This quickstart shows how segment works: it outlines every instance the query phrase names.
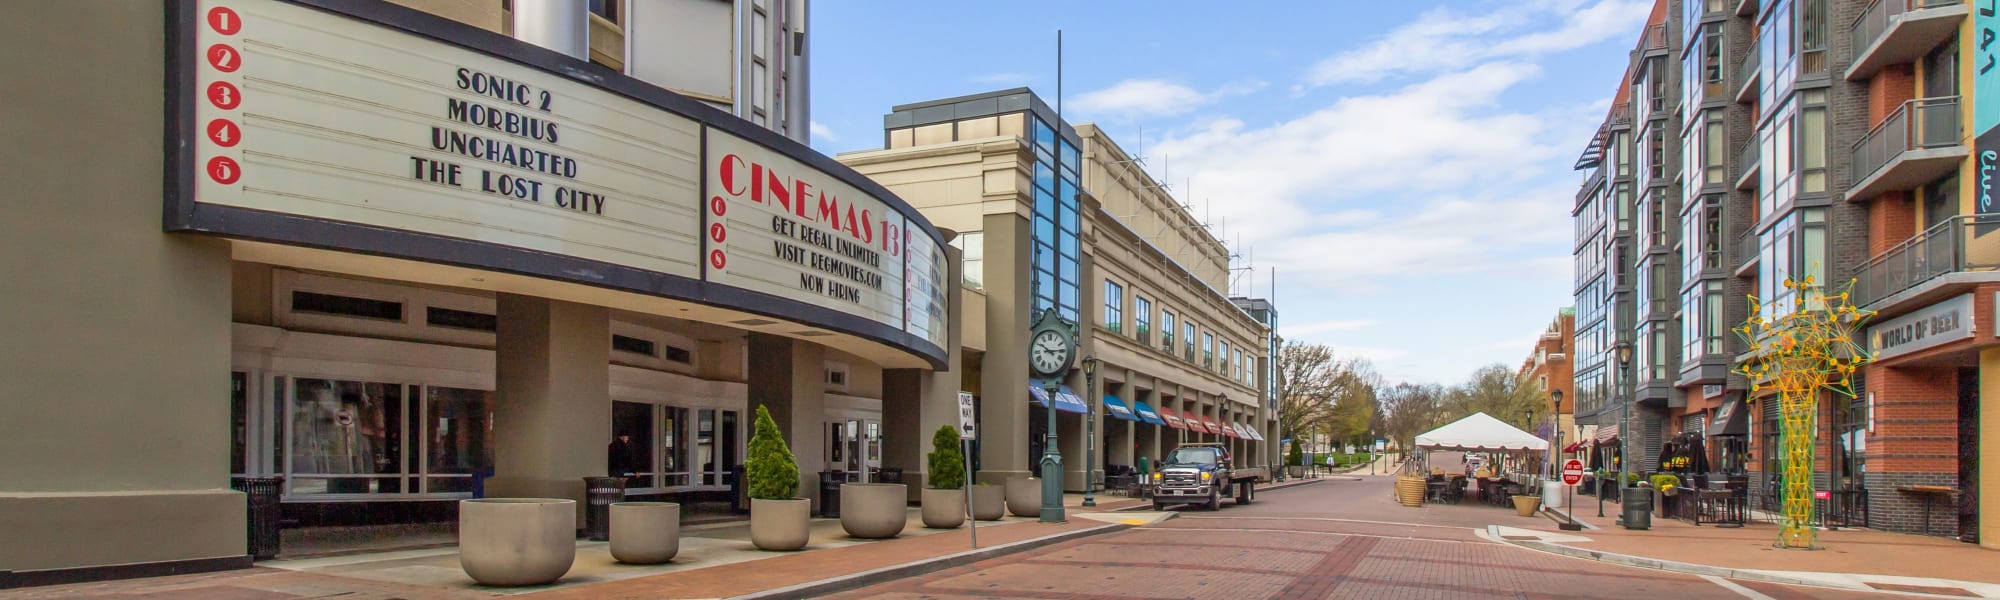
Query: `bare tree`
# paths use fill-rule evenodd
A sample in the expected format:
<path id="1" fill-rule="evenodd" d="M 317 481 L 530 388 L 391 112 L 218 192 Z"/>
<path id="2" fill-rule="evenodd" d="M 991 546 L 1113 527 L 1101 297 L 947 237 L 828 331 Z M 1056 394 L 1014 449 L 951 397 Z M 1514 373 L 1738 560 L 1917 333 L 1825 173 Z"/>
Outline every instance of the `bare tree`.
<path id="1" fill-rule="evenodd" d="M 1381 380 L 1366 360 L 1357 357 L 1339 358 L 1329 346 L 1287 341 L 1278 354 L 1276 392 L 1280 399 L 1279 416 L 1280 428 L 1288 435 L 1307 433 L 1326 433 L 1336 440 L 1349 440 L 1365 435 L 1375 412 L 1375 389 Z"/>

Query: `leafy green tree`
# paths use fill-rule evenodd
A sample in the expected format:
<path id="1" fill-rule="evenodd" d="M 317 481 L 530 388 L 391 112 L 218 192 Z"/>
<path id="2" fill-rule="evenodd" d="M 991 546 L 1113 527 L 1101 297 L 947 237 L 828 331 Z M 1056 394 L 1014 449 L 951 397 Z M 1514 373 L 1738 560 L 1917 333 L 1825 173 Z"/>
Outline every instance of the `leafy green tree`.
<path id="1" fill-rule="evenodd" d="M 799 480 L 798 466 L 783 436 L 764 405 L 759 404 L 756 411 L 753 435 L 749 442 L 746 470 L 750 497 L 754 499 L 775 500 L 786 500 L 795 499 Z"/>
<path id="2" fill-rule="evenodd" d="M 927 479 L 930 488 L 943 490 L 958 489 L 964 486 L 964 464 L 957 428 L 951 425 L 940 426 L 933 438 L 933 451 L 927 455 L 928 470 Z"/>

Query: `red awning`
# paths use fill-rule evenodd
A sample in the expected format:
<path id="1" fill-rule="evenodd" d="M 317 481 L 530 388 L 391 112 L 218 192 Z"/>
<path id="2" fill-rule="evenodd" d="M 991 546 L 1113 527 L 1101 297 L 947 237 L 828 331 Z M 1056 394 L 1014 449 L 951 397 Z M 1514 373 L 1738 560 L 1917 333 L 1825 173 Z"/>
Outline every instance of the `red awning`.
<path id="1" fill-rule="evenodd" d="M 1210 433 L 1206 425 L 1202 422 L 1202 418 L 1196 415 L 1188 414 L 1183 414 L 1184 420 L 1187 425 L 1189 430 L 1198 433 Z"/>
<path id="2" fill-rule="evenodd" d="M 1206 425 L 1211 433 L 1220 435 L 1223 432 L 1223 428 L 1219 422 L 1213 419 L 1204 418 Z"/>
<path id="3" fill-rule="evenodd" d="M 1574 453 L 1583 448 L 1583 442 L 1580 441 L 1569 444 L 1561 452 L 1568 453 Z"/>
<path id="4" fill-rule="evenodd" d="M 1594 437 L 1594 442 L 1601 443 L 1616 438 L 1619 432 L 1619 427 L 1616 423 L 1612 425 L 1604 426 L 1599 427 Z"/>
<path id="5" fill-rule="evenodd" d="M 1181 416 L 1173 410 L 1165 408 L 1160 408 L 1156 410 L 1169 427 L 1177 429 L 1188 429 L 1188 426 Z"/>

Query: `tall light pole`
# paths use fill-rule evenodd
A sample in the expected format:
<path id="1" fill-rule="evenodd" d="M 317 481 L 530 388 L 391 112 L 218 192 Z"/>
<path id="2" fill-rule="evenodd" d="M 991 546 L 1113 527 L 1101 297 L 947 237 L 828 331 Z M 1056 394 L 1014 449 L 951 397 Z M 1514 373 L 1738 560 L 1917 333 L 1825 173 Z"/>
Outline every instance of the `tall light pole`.
<path id="1" fill-rule="evenodd" d="M 1632 433 L 1629 427 L 1629 414 L 1633 398 L 1620 392 L 1621 413 L 1618 434 L 1618 451 L 1619 475 L 1616 484 L 1620 494 L 1621 507 L 1625 504 L 1626 483 L 1629 479 L 1631 455 L 1628 450 Z M 1620 369 L 1620 386 L 1631 390 L 1633 396 L 1637 390 L 1632 386 L 1631 361 L 1633 350 L 1631 342 L 1619 342 L 1616 347 L 1616 354 Z M 1621 525 L 1623 520 L 1621 508 Z"/>
<path id="2" fill-rule="evenodd" d="M 1551 390 L 1552 406 L 1552 411 L 1554 443 L 1552 447 L 1552 457 L 1549 462 L 1552 470 L 1556 475 L 1560 476 L 1560 462 L 1563 458 L 1562 435 L 1560 415 L 1560 407 L 1563 396 L 1562 390 Z"/>
<path id="3" fill-rule="evenodd" d="M 1096 416 L 1102 400 L 1095 385 L 1095 376 L 1098 360 L 1093 355 L 1084 357 L 1082 364 L 1086 377 L 1086 393 L 1090 398 L 1086 412 L 1085 457 L 1083 468 L 1085 487 L 1082 507 L 1095 507 L 1094 488 L 1095 449 L 1098 443 L 1096 428 Z"/>

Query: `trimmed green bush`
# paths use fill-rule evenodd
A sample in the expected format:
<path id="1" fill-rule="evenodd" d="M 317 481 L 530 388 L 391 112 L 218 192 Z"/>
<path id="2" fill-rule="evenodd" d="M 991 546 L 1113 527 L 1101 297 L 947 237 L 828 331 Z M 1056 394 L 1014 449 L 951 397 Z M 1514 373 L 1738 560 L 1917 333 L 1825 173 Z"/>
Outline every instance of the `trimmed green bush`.
<path id="1" fill-rule="evenodd" d="M 1677 476 L 1670 474 L 1657 474 L 1650 477 L 1650 483 L 1654 489 L 1664 491 L 1673 488 L 1680 487 L 1681 481 Z"/>
<path id="2" fill-rule="evenodd" d="M 942 490 L 963 488 L 964 482 L 964 464 L 957 428 L 951 425 L 940 426 L 933 438 L 933 451 L 927 455 L 927 483 L 929 488 Z"/>
<path id="3" fill-rule="evenodd" d="M 1288 452 L 1287 461 L 1288 466 L 1304 466 L 1304 456 L 1299 440 L 1294 440 Z"/>
<path id="4" fill-rule="evenodd" d="M 754 499 L 777 500 L 795 499 L 799 481 L 799 474 L 796 462 L 782 434 L 771 417 L 766 407 L 760 404 L 757 408 L 754 425 L 754 433 L 749 441 L 746 474 L 750 497 Z"/>

